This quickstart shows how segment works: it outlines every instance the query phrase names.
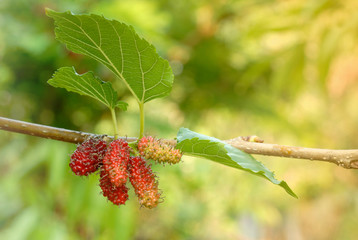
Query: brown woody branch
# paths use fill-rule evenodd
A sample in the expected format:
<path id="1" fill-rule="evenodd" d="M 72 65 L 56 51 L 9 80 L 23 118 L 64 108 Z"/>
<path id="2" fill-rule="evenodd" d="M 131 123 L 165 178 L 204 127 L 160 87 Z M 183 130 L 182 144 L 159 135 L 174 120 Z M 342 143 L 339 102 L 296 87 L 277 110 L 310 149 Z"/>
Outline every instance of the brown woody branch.
<path id="1" fill-rule="evenodd" d="M 358 150 L 338 150 L 322 149 L 298 147 L 254 142 L 245 141 L 241 136 L 235 139 L 225 140 L 226 143 L 230 144 L 236 148 L 250 154 L 254 154 L 272 156 L 321 161 L 333 163 L 344 168 L 351 169 L 358 169 Z M 31 123 L 0 117 L 0 130 L 15 132 L 23 134 L 50 139 L 73 143 L 82 143 L 86 138 L 97 136 L 95 134 L 52 127 L 38 124 Z M 131 137 L 120 137 L 130 142 L 138 140 L 137 138 Z M 164 140 L 169 144 L 174 145 L 176 144 L 176 140 Z M 114 137 L 107 136 L 109 139 Z"/>
<path id="2" fill-rule="evenodd" d="M 62 141 L 76 144 L 81 143 L 90 137 L 94 137 L 99 135 L 84 132 L 71 130 L 60 128 L 52 127 L 44 125 L 36 124 L 17 120 L 1 117 L 0 118 L 0 130 L 4 130 L 38 137 Z M 129 141 L 135 141 L 137 138 L 129 137 L 120 137 Z M 108 136 L 112 139 L 113 137 Z"/>

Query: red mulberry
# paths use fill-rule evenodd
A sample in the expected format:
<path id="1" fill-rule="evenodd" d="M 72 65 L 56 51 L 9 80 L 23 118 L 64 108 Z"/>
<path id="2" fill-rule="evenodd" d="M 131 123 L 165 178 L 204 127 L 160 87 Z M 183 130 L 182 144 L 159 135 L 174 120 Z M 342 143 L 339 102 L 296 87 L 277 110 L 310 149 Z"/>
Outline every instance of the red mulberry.
<path id="1" fill-rule="evenodd" d="M 116 205 L 123 205 L 128 199 L 128 189 L 124 184 L 119 186 L 114 186 L 111 181 L 107 172 L 103 171 L 101 171 L 100 176 L 100 188 L 101 186 L 103 196 L 107 197 L 107 199 Z"/>
<path id="2" fill-rule="evenodd" d="M 94 172 L 98 169 L 103 158 L 107 147 L 106 142 L 100 139 L 90 139 L 80 144 L 71 156 L 71 160 L 69 164 L 73 172 L 77 175 L 82 176 L 86 176 Z"/>
<path id="3" fill-rule="evenodd" d="M 103 170 L 107 173 L 109 178 L 113 185 L 117 187 L 126 183 L 128 176 L 127 167 L 128 161 L 130 157 L 130 149 L 127 142 L 120 139 L 112 141 L 108 148 L 105 156 L 103 159 Z"/>
<path id="4" fill-rule="evenodd" d="M 157 206 L 159 202 L 160 196 L 158 186 L 158 182 L 155 175 L 152 171 L 149 165 L 147 165 L 145 159 L 138 157 L 131 157 L 129 161 L 128 169 L 130 174 L 129 176 L 131 184 L 133 185 L 136 194 L 139 200 L 140 204 L 148 208 L 153 208 Z"/>

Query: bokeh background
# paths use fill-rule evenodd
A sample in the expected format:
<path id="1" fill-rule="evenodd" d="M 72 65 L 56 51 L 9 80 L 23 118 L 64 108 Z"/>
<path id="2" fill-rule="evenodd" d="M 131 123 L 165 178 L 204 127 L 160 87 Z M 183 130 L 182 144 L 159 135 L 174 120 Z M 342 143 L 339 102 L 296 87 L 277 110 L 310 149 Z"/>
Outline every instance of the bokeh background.
<path id="1" fill-rule="evenodd" d="M 119 113 L 120 134 L 130 136 L 138 135 L 138 110 L 135 102 L 123 85 L 111 72 L 91 59 L 68 52 L 63 45 L 54 39 L 53 21 L 45 15 L 44 9 L 48 7 L 58 11 L 70 10 L 76 13 L 98 13 L 130 24 L 144 37 L 156 46 L 160 55 L 169 60 L 175 74 L 175 81 L 172 93 L 169 97 L 152 101 L 146 105 L 146 133 L 165 138 L 174 138 L 179 127 L 184 126 L 201 133 L 225 139 L 243 135 L 258 135 L 267 142 L 310 147 L 345 149 L 358 147 L 357 129 L 358 125 L 358 1 L 354 0 L 275 0 L 214 0 L 210 1 L 170 0 L 146 1 L 142 0 L 76 0 L 49 1 L 37 0 L 0 0 L 0 116 L 60 127 L 103 134 L 112 134 L 110 113 L 103 106 L 93 100 L 49 86 L 46 82 L 57 68 L 64 66 L 75 66 L 80 73 L 92 70 L 104 80 L 113 82 L 121 98 L 130 104 L 128 112 Z M 140 208 L 132 191 L 127 205 L 117 208 L 100 195 L 97 176 L 82 178 L 73 175 L 68 167 L 69 157 L 76 145 L 0 131 L 0 239 L 170 239 L 355 239 L 358 235 L 358 170 L 346 170 L 331 164 L 301 160 L 255 156 L 277 174 L 276 178 L 286 180 L 300 198 L 295 200 L 278 187 L 261 178 L 202 159 L 186 158 L 177 166 L 153 166 L 160 177 L 160 185 L 165 197 L 164 203 L 151 210 Z"/>

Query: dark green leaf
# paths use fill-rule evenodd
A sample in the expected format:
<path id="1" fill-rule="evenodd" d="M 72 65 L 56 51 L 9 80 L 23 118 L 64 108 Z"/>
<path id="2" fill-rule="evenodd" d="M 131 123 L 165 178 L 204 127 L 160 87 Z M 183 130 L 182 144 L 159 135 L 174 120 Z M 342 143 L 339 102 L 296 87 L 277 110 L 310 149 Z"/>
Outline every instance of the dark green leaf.
<path id="1" fill-rule="evenodd" d="M 241 151 L 226 143 L 218 139 L 197 133 L 185 128 L 181 128 L 178 133 L 177 138 L 178 141 L 177 148 L 184 152 L 185 154 L 204 158 L 235 168 L 246 171 L 250 173 L 264 178 L 284 188 L 288 194 L 296 198 L 297 198 L 296 194 L 292 191 L 285 181 L 278 181 L 274 176 L 273 172 L 269 171 L 263 164 L 256 160 L 250 155 Z"/>
<path id="2" fill-rule="evenodd" d="M 171 90 L 174 76 L 168 62 L 159 56 L 154 46 L 138 36 L 132 27 L 114 20 L 110 20 L 98 15 L 75 15 L 69 12 L 58 13 L 47 8 L 47 15 L 53 18 L 57 27 L 55 30 L 57 39 L 65 44 L 70 51 L 86 55 L 100 62 L 109 68 L 115 74 L 124 81 L 137 100 L 142 103 L 149 101 L 155 98 L 167 96 Z"/>

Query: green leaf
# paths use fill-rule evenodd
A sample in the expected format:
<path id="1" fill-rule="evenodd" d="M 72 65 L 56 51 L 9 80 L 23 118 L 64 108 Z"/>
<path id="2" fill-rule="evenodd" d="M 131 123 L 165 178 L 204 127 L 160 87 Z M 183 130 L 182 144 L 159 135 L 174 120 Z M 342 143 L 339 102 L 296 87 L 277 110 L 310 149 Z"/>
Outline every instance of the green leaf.
<path id="1" fill-rule="evenodd" d="M 174 76 L 168 62 L 159 56 L 154 46 L 138 36 L 132 27 L 114 20 L 110 20 L 98 15 L 75 15 L 69 12 L 60 13 L 47 9 L 47 15 L 55 20 L 56 27 L 55 31 L 57 39 L 66 45 L 68 49 L 74 52 L 86 55 L 100 62 L 106 66 L 116 75 L 124 81 L 138 102 L 144 103 L 156 98 L 167 96 L 171 90 Z"/>
<path id="2" fill-rule="evenodd" d="M 296 194 L 292 191 L 285 181 L 278 181 L 274 176 L 273 172 L 269 171 L 263 164 L 256 160 L 250 155 L 241 151 L 226 143 L 218 139 L 197 133 L 185 128 L 181 128 L 178 133 L 177 138 L 178 143 L 176 147 L 188 155 L 205 158 L 231 167 L 246 171 L 250 173 L 264 178 L 284 188 L 288 194 L 296 198 L 297 198 Z"/>
<path id="3" fill-rule="evenodd" d="M 81 75 L 77 73 L 74 68 L 70 67 L 62 67 L 55 72 L 53 76 L 48 82 L 51 86 L 64 88 L 69 91 L 75 92 L 79 94 L 88 96 L 98 100 L 104 104 L 111 109 L 115 108 L 117 101 L 117 94 L 113 88 L 111 82 L 104 82 L 97 77 L 95 77 L 91 71 Z"/>
<path id="4" fill-rule="evenodd" d="M 119 100 L 116 105 L 116 107 L 117 107 L 123 111 L 127 111 L 128 105 L 129 104 L 123 101 L 121 101 Z"/>

